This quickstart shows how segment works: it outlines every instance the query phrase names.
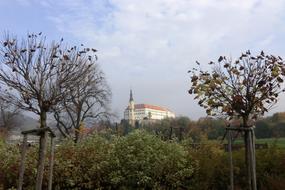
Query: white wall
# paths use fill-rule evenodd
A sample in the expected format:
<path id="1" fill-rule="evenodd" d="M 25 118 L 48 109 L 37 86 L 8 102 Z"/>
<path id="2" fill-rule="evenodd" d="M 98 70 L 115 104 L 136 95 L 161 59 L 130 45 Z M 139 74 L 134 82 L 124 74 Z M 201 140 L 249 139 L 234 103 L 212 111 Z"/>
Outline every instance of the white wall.
<path id="1" fill-rule="evenodd" d="M 147 118 L 149 118 L 149 112 L 151 115 L 151 119 L 157 120 L 161 120 L 165 118 L 175 118 L 175 114 L 173 112 L 167 111 L 158 110 L 154 109 L 147 108 L 144 108 L 140 109 L 135 109 L 135 120 L 142 120 L 146 117 Z M 128 120 L 129 118 L 129 113 L 128 115 L 129 110 L 126 109 L 124 113 L 124 119 Z"/>

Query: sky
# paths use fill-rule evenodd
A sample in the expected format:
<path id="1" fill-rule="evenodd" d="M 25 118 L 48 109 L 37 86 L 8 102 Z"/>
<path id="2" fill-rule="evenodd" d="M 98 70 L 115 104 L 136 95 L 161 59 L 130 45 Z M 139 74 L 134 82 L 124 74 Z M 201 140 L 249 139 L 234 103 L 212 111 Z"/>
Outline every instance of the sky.
<path id="1" fill-rule="evenodd" d="M 77 45 L 81 44 L 98 49 L 98 62 L 105 74 L 112 91 L 112 98 L 111 109 L 117 114 L 119 118 L 123 118 L 123 112 L 128 103 L 130 89 L 133 89 L 135 103 L 145 103 L 163 106 L 175 112 L 177 116 L 187 116 L 193 119 L 206 116 L 205 112 L 187 92 L 190 87 L 190 77 L 187 71 L 195 66 L 196 59 L 205 65 L 211 60 L 216 61 L 220 55 L 230 56 L 234 58 L 249 49 L 254 53 L 258 53 L 262 50 L 269 54 L 279 55 L 285 58 L 285 0 L 166 0 L 22 0 L 0 0 L 0 33 L 3 34 L 8 31 L 20 37 L 24 37 L 27 32 L 43 32 L 49 40 L 60 40 L 62 36 L 68 45 Z M 285 111 L 285 94 L 280 97 L 279 102 L 269 114 L 279 111 Z"/>

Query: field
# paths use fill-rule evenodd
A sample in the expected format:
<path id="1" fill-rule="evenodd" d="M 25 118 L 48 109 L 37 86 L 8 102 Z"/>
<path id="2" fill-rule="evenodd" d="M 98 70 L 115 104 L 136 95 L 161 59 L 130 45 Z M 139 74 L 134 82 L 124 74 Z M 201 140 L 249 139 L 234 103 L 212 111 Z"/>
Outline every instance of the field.
<path id="1" fill-rule="evenodd" d="M 269 146 L 272 145 L 276 144 L 277 146 L 277 147 L 281 148 L 285 148 L 285 139 L 284 137 L 282 138 L 270 138 L 260 139 L 256 139 L 256 143 L 265 144 L 266 142 Z M 244 142 L 240 139 L 239 139 L 235 141 L 235 144 L 239 144 Z"/>

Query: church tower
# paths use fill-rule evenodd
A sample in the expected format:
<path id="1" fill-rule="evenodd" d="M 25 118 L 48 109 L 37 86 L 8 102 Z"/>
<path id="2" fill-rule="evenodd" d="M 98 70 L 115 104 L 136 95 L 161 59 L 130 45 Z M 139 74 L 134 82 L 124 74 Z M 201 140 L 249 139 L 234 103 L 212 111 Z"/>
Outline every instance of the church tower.
<path id="1" fill-rule="evenodd" d="M 132 90 L 130 90 L 130 94 L 129 105 L 129 118 L 128 116 L 129 120 L 129 124 L 132 126 L 135 126 L 135 107 Z"/>

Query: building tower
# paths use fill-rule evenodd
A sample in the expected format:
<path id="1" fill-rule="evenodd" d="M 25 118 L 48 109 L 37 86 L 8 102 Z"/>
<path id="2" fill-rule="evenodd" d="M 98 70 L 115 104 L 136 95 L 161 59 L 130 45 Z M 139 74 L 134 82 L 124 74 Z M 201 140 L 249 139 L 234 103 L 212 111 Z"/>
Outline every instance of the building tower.
<path id="1" fill-rule="evenodd" d="M 133 97 L 132 90 L 130 90 L 130 94 L 129 105 L 129 123 L 131 126 L 135 126 L 135 106 Z"/>

